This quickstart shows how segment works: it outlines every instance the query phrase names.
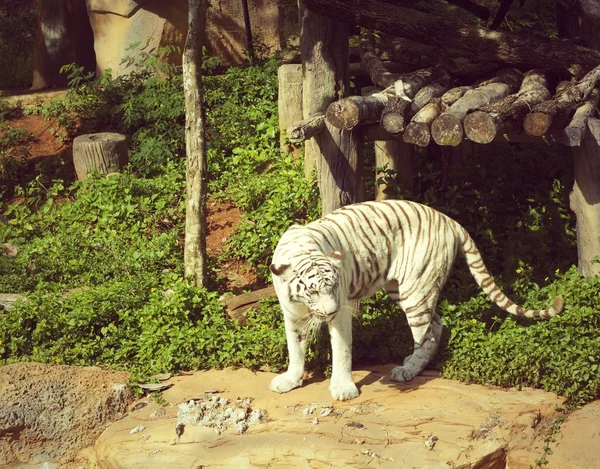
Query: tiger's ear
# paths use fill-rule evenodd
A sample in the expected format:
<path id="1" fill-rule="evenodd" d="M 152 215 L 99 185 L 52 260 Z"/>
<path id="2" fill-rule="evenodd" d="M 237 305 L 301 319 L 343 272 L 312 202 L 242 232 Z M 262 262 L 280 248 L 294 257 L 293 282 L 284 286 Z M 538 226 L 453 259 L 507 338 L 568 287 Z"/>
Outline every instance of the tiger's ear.
<path id="1" fill-rule="evenodd" d="M 290 264 L 270 264 L 270 270 L 272 273 L 274 275 L 281 278 L 284 281 L 288 280 L 292 275 L 293 272 Z"/>
<path id="2" fill-rule="evenodd" d="M 338 262 L 339 263 L 340 263 L 345 259 L 346 255 L 347 254 L 343 251 L 341 250 L 339 251 L 334 251 L 329 254 L 329 257 Z"/>

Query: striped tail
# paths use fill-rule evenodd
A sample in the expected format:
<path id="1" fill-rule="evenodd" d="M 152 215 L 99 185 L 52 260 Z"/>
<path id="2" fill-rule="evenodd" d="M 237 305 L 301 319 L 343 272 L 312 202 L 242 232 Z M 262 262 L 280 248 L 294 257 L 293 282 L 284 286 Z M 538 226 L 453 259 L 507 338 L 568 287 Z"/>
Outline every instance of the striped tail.
<path id="1" fill-rule="evenodd" d="M 477 283 L 486 295 L 498 306 L 509 313 L 518 316 L 530 318 L 541 318 L 545 319 L 556 315 L 560 313 L 563 307 L 564 299 L 559 296 L 555 297 L 550 308 L 542 310 L 528 310 L 516 304 L 507 297 L 499 288 L 495 283 L 493 278 L 488 271 L 484 263 L 480 253 L 475 243 L 465 229 L 461 227 L 462 235 L 462 249 L 471 273 Z"/>

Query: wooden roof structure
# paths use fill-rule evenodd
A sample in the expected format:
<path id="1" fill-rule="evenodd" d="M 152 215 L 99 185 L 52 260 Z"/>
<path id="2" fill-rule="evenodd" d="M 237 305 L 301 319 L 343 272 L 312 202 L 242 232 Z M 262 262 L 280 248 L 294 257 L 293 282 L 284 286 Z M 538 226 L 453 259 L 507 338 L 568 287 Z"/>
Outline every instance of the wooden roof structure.
<path id="1" fill-rule="evenodd" d="M 403 0 L 302 0 L 300 4 L 303 119 L 292 124 L 286 131 L 292 143 L 304 142 L 307 166 L 316 161 L 324 215 L 342 205 L 360 200 L 362 165 L 359 146 L 361 140 L 391 141 L 399 140 L 422 147 L 435 143 L 442 146 L 458 146 L 465 138 L 483 144 L 500 141 L 553 143 L 571 147 L 575 166 L 575 183 L 570 205 L 577 215 L 579 266 L 584 275 L 600 275 L 600 264 L 592 262 L 600 253 L 600 120 L 598 116 L 600 63 L 600 33 L 600 0 L 557 0 L 560 36 L 577 39 L 553 39 L 481 28 L 459 20 L 431 15 L 405 6 Z M 359 52 L 361 65 L 375 87 L 360 96 L 348 96 L 348 25 L 361 28 Z M 470 0 L 447 0 L 480 17 L 486 17 L 486 9 Z M 499 0 L 502 4 L 491 26 L 496 27 L 513 0 Z M 382 32 L 395 38 L 377 45 L 372 31 Z M 401 62 L 408 72 L 398 73 L 386 66 L 391 62 Z"/>
<path id="2" fill-rule="evenodd" d="M 332 1 L 325 4 L 316 0 L 305 0 L 308 6 L 340 18 L 379 28 L 389 33 L 410 34 L 412 39 L 396 38 L 381 47 L 376 46 L 371 30 L 363 28 L 360 35 L 360 63 L 377 89 L 364 96 L 349 96 L 330 104 L 324 114 L 311 117 L 308 121 L 296 123 L 287 130 L 291 143 L 297 143 L 319 132 L 325 120 L 338 129 L 361 131 L 368 140 L 399 139 L 423 147 L 434 141 L 440 145 L 457 146 L 465 138 L 483 144 L 499 141 L 543 141 L 571 146 L 580 146 L 588 129 L 600 143 L 600 121 L 596 120 L 600 91 L 596 86 L 600 76 L 600 52 L 567 42 L 489 31 L 409 10 L 381 0 L 354 2 Z M 383 61 L 399 63 L 414 70 L 409 73 L 391 73 Z M 400 16 L 411 18 L 410 25 L 393 21 Z M 428 46 L 412 40 L 416 38 L 435 44 Z"/>

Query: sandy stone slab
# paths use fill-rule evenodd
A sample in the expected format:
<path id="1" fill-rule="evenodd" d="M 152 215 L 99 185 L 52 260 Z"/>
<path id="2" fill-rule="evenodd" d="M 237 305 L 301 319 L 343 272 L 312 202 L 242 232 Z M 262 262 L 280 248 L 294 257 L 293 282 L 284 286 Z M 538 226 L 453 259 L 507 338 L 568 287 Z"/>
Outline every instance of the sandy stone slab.
<path id="1" fill-rule="evenodd" d="M 505 468 L 508 443 L 512 433 L 543 417 L 551 417 L 563 400 L 553 394 L 537 390 L 510 391 L 442 379 L 430 371 L 405 385 L 390 382 L 387 375 L 392 365 L 365 369 L 352 373 L 361 391 L 360 398 L 347 402 L 333 401 L 327 388 L 330 382 L 321 378 L 309 379 L 304 387 L 281 396 L 270 391 L 267 386 L 274 375 L 270 373 L 253 373 L 247 370 L 206 371 L 173 378 L 174 386 L 163 394 L 168 403 L 157 415 L 158 405 L 152 404 L 111 425 L 101 436 L 95 446 L 97 460 L 103 468 L 139 469 L 148 467 L 195 468 L 199 466 L 220 468 L 259 467 L 364 467 L 368 464 L 384 468 L 485 468 Z M 200 397 L 208 390 L 220 390 L 219 395 L 233 400 L 239 397 L 252 398 L 252 407 L 266 410 L 267 416 L 263 423 L 252 426 L 241 436 L 230 430 L 218 435 L 211 429 L 188 426 L 177 442 L 175 431 L 177 404 Z M 130 434 L 131 429 L 144 426 L 143 432 Z"/>
<path id="2" fill-rule="evenodd" d="M 97 367 L 79 367 L 34 363 L 18 363 L 0 367 L 0 467 L 35 467 L 39 465 L 51 469 L 72 460 L 78 451 L 92 444 L 110 421 L 122 417 L 125 413 L 132 394 L 126 384 L 130 373 L 120 372 L 109 372 Z"/>

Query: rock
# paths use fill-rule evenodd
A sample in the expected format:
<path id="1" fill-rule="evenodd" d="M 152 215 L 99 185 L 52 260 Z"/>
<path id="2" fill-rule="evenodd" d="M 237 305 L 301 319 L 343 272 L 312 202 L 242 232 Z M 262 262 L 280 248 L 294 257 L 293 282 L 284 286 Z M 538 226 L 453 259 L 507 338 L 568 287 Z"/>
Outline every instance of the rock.
<path id="1" fill-rule="evenodd" d="M 80 450 L 90 445 L 111 421 L 123 416 L 132 398 L 127 383 L 130 374 L 124 372 L 112 373 L 96 367 L 78 367 L 33 363 L 19 363 L 0 367 L 0 466 L 26 464 L 53 467 L 73 459 Z"/>
<path id="2" fill-rule="evenodd" d="M 4 310 L 2 309 L 8 310 L 12 308 L 13 308 L 13 303 L 18 300 L 18 299 L 23 297 L 23 294 L 15 293 L 0 293 L 0 311 Z"/>
<path id="3" fill-rule="evenodd" d="M 129 56 L 135 63 L 142 50 L 147 53 L 161 46 L 161 38 L 167 23 L 167 18 L 139 3 L 152 3 L 150 2 L 136 2 L 129 0 L 86 0 L 87 10 L 94 38 L 94 49 L 96 57 L 96 69 L 99 74 L 110 68 L 114 77 L 122 75 L 132 70 L 131 63 L 125 60 Z M 167 2 L 174 4 L 179 3 L 180 14 L 187 16 L 187 7 L 185 2 Z M 126 50 L 136 43 L 136 48 Z"/>
<path id="4" fill-rule="evenodd" d="M 549 468 L 589 469 L 600 466 L 600 401 L 595 401 L 572 413 L 560 427 L 559 433 L 554 436 L 556 442 L 550 445 L 553 452 L 547 458 L 549 462 Z"/>
<path id="5" fill-rule="evenodd" d="M 33 72 L 31 89 L 35 90 L 51 86 L 67 86 L 67 74 L 60 74 L 60 68 L 66 64 L 76 63 L 89 71 L 94 71 L 93 42 L 94 40 L 87 13 L 85 3 L 79 0 L 47 0 L 37 3 L 36 41 L 33 52 L 32 64 Z"/>
<path id="6" fill-rule="evenodd" d="M 428 372 L 407 384 L 392 383 L 387 376 L 393 365 L 366 368 L 352 373 L 362 395 L 350 402 L 333 402 L 328 390 L 329 380 L 313 377 L 306 380 L 306 386 L 285 394 L 274 394 L 267 388 L 274 375 L 270 373 L 254 373 L 247 370 L 212 370 L 172 378 L 174 386 L 162 394 L 168 404 L 161 408 L 155 402 L 108 427 L 96 442 L 95 456 L 102 469 L 145 469 L 149 467 L 197 468 L 199 461 L 206 467 L 224 468 L 251 467 L 364 467 L 368 464 L 383 468 L 413 467 L 426 468 L 505 468 L 510 441 L 526 427 L 544 418 L 552 418 L 564 400 L 553 394 L 531 389 L 519 391 L 465 384 L 439 378 L 436 373 Z M 188 425 L 176 432 L 178 405 L 198 396 L 198 390 L 210 387 L 223 390 L 218 399 L 233 401 L 240 397 L 251 399 L 252 408 L 265 410 L 267 417 L 250 427 L 241 436 L 234 425 L 218 435 L 210 428 Z M 141 425 L 146 426 L 145 437 L 129 434 L 130 429 Z M 158 408 L 166 412 L 159 420 L 155 416 Z"/>

